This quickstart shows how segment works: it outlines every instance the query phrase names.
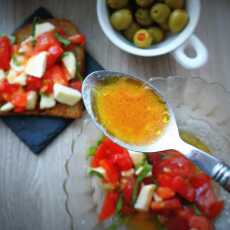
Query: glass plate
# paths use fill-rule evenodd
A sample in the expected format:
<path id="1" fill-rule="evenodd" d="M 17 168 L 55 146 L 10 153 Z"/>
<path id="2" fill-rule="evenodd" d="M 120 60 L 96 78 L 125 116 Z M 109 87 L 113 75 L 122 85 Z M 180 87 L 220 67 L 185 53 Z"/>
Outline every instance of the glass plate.
<path id="1" fill-rule="evenodd" d="M 230 164 L 230 95 L 221 85 L 208 83 L 200 78 L 191 78 L 173 76 L 166 78 L 153 78 L 148 80 L 153 84 L 162 92 L 172 105 L 175 112 L 178 125 L 181 130 L 185 130 L 192 133 L 206 143 L 214 154 L 223 159 Z M 81 121 L 79 129 L 79 134 L 75 139 L 75 143 L 73 147 L 73 153 L 66 165 L 67 174 L 68 176 L 64 184 L 64 188 L 67 196 L 66 203 L 66 209 L 71 219 L 72 229 L 88 230 L 95 229 L 103 229 L 104 227 L 97 222 L 97 213 L 100 207 L 102 198 L 102 194 L 96 181 L 87 176 L 87 172 L 88 162 L 86 158 L 86 153 L 89 146 L 94 145 L 96 141 L 100 138 L 102 134 L 96 128 L 87 115 Z M 216 229 L 221 230 L 227 230 L 230 226 L 230 219 L 228 218 L 230 213 L 230 196 L 222 189 L 220 189 L 220 195 L 225 201 L 225 209 L 221 216 L 216 220 Z"/>

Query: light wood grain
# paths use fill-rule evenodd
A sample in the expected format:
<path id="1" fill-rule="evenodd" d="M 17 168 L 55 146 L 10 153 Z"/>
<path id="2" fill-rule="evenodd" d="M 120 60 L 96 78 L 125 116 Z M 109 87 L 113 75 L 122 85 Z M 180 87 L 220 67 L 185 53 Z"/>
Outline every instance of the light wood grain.
<path id="1" fill-rule="evenodd" d="M 197 71 L 187 71 L 178 65 L 171 56 L 167 55 L 156 58 L 143 58 L 132 56 L 123 52 L 110 43 L 101 30 L 96 19 L 95 0 L 46 0 L 41 1 L 35 0 L 31 1 L 25 0 L 0 0 L 0 31 L 4 32 L 11 33 L 17 25 L 36 8 L 42 5 L 51 10 L 55 16 L 60 17 L 67 18 L 79 25 L 80 30 L 86 34 L 88 39 L 88 43 L 87 47 L 90 52 L 105 68 L 115 70 L 124 71 L 148 78 L 156 76 L 183 75 L 188 77 L 199 76 L 211 82 L 218 82 L 223 85 L 226 89 L 230 90 L 229 64 L 230 62 L 230 29 L 229 25 L 230 17 L 230 2 L 227 0 L 218 1 L 210 0 L 203 1 L 203 8 L 200 23 L 196 31 L 196 33 L 206 45 L 209 51 L 209 63 Z M 47 148 L 42 155 L 38 157 L 32 154 L 22 142 L 0 121 L 0 229 L 7 230 L 63 230 L 70 229 L 70 220 L 65 210 L 65 196 L 62 185 L 66 176 L 64 167 L 65 161 L 70 156 L 71 152 L 70 148 L 72 140 L 76 137 L 76 129 L 78 122 L 74 123 Z"/>

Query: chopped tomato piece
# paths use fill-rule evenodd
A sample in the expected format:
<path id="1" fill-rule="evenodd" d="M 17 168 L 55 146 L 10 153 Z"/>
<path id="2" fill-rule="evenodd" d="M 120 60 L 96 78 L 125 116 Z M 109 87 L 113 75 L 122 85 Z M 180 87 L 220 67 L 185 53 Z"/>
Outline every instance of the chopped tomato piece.
<path id="1" fill-rule="evenodd" d="M 175 176 L 177 177 L 174 177 L 171 183 L 171 188 L 181 196 L 191 202 L 194 201 L 195 197 L 195 191 L 193 187 L 191 185 L 187 180 L 180 176 Z"/>
<path id="2" fill-rule="evenodd" d="M 164 200 L 165 201 L 155 202 L 155 201 L 151 203 L 151 206 L 152 210 L 157 211 L 173 210 L 176 209 L 181 208 L 181 204 L 179 200 L 180 199 L 175 198 L 174 199 Z"/>
<path id="3" fill-rule="evenodd" d="M 10 101 L 14 93 L 18 91 L 20 89 L 20 85 L 18 84 L 9 84 L 7 80 L 3 80 L 5 81 L 0 82 L 0 91 L 2 98 L 6 101 Z"/>
<path id="4" fill-rule="evenodd" d="M 71 36 L 68 38 L 73 44 L 78 45 L 84 45 L 86 41 L 86 39 L 84 35 L 82 34 L 76 34 L 72 36 Z"/>
<path id="5" fill-rule="evenodd" d="M 82 88 L 82 82 L 80 81 L 75 81 L 70 83 L 70 87 L 71 87 L 81 92 Z"/>
<path id="6" fill-rule="evenodd" d="M 27 93 L 23 91 L 19 90 L 19 91 L 13 94 L 11 101 L 13 105 L 17 108 L 18 108 L 18 111 L 20 111 L 26 108 L 27 102 Z"/>
<path id="7" fill-rule="evenodd" d="M 119 196 L 118 192 L 114 191 L 110 191 L 106 193 L 103 203 L 100 213 L 98 217 L 100 221 L 103 221 L 111 217 L 112 217 L 115 212 L 116 206 Z"/>
<path id="8" fill-rule="evenodd" d="M 119 174 L 117 170 L 113 165 L 113 164 L 106 160 L 101 160 L 99 164 L 100 164 L 100 166 L 104 168 L 106 172 L 106 182 L 108 182 L 112 184 L 117 184 L 119 181 Z"/>
<path id="9" fill-rule="evenodd" d="M 47 60 L 47 68 L 49 68 L 54 65 L 61 56 L 63 53 L 64 52 L 60 44 L 56 45 L 58 44 L 54 45 L 50 47 L 49 46 L 48 52 L 49 52 Z"/>
<path id="10" fill-rule="evenodd" d="M 133 178 L 127 178 L 126 182 L 123 186 L 122 191 L 124 199 L 124 202 L 127 204 L 131 204 L 132 200 L 132 196 L 134 188 L 135 183 L 135 179 Z"/>
<path id="11" fill-rule="evenodd" d="M 122 215 L 127 216 L 129 216 L 135 213 L 135 209 L 125 204 L 124 204 L 121 210 Z"/>
<path id="12" fill-rule="evenodd" d="M 26 87 L 27 91 L 31 91 L 29 90 L 35 91 L 39 91 L 41 87 L 42 83 L 41 85 L 42 82 L 41 79 L 35 77 L 29 76 L 27 78 Z"/>
<path id="13" fill-rule="evenodd" d="M 171 186 L 172 182 L 173 176 L 169 175 L 165 173 L 161 173 L 163 174 L 159 174 L 157 177 L 157 180 L 160 185 L 161 186 L 166 187 L 170 187 L 171 189 L 172 185 Z"/>
<path id="14" fill-rule="evenodd" d="M 171 217 L 167 218 L 167 221 L 166 219 L 165 224 L 167 228 L 167 230 L 174 230 L 178 229 L 179 230 L 190 230 L 189 224 L 187 220 L 183 218 L 179 217 L 175 216 L 177 217 Z"/>
<path id="15" fill-rule="evenodd" d="M 175 196 L 175 193 L 171 188 L 167 187 L 158 187 L 158 189 L 156 191 L 157 195 L 158 195 L 163 199 L 169 199 Z"/>
<path id="16" fill-rule="evenodd" d="M 191 229 L 202 230 L 212 230 L 214 229 L 213 226 L 207 218 L 203 216 L 195 216 L 195 215 L 190 218 L 189 223 Z"/>
<path id="17" fill-rule="evenodd" d="M 43 51 L 48 51 L 50 47 L 55 46 L 61 46 L 60 42 L 55 38 L 54 32 L 47 32 L 45 33 L 44 33 L 37 37 L 36 42 L 35 48 L 34 51 L 36 53 Z"/>
<path id="18" fill-rule="evenodd" d="M 8 37 L 7 36 L 3 36 L 1 37 L 0 38 L 0 69 L 2 69 L 6 71 L 9 69 L 11 57 L 12 49 L 10 41 Z"/>

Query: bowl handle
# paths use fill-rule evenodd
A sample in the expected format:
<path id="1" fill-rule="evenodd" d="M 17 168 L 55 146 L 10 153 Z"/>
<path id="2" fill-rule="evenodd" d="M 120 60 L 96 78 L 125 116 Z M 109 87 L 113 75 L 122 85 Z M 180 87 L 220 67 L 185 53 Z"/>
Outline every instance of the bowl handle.
<path id="1" fill-rule="evenodd" d="M 188 69 L 193 69 L 198 68 L 205 64 L 207 62 L 208 58 L 208 51 L 204 44 L 202 42 L 196 35 L 192 35 L 183 45 L 176 49 L 173 53 L 173 55 L 177 62 L 185 68 Z M 185 49 L 189 46 L 190 46 L 195 50 L 196 54 L 196 56 L 194 57 L 190 57 L 185 53 Z"/>

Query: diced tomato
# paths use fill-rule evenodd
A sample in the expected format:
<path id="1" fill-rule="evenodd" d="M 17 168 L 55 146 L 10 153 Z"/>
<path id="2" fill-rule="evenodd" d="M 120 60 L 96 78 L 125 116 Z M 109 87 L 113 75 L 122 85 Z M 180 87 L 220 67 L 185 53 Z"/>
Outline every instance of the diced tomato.
<path id="1" fill-rule="evenodd" d="M 56 32 L 57 32 L 63 36 L 67 35 L 66 34 L 64 28 L 56 28 Z"/>
<path id="2" fill-rule="evenodd" d="M 151 203 L 151 207 L 153 211 L 159 211 L 172 210 L 176 209 L 181 208 L 181 204 L 179 200 L 180 199 L 175 198 L 174 199 L 164 200 L 165 201 L 155 202 L 155 201 Z"/>
<path id="3" fill-rule="evenodd" d="M 27 93 L 21 90 L 17 91 L 19 92 L 14 93 L 11 100 L 12 104 L 16 107 L 16 111 L 20 112 L 24 110 L 26 108 L 27 102 Z"/>
<path id="4" fill-rule="evenodd" d="M 100 221 L 103 221 L 111 217 L 115 212 L 117 202 L 119 197 L 119 193 L 115 191 L 110 191 L 106 193 L 101 210 L 98 217 Z"/>
<path id="5" fill-rule="evenodd" d="M 194 175 L 195 171 L 195 168 L 193 164 L 183 156 L 182 155 L 178 156 L 174 156 L 174 153 L 173 156 L 171 156 L 165 159 L 161 160 L 161 161 L 157 166 L 156 164 L 155 174 L 157 175 L 161 173 L 167 173 L 173 176 L 182 176 L 188 178 L 189 178 Z"/>
<path id="6" fill-rule="evenodd" d="M 54 45 L 48 48 L 48 52 L 49 52 L 47 60 L 47 68 L 49 68 L 54 65 L 61 56 L 63 53 L 64 52 L 60 44 L 56 45 Z"/>
<path id="7" fill-rule="evenodd" d="M 19 46 L 18 44 L 14 44 L 13 46 L 12 44 L 12 53 L 14 53 L 18 52 Z"/>
<path id="8" fill-rule="evenodd" d="M 92 167 L 98 167 L 98 165 L 101 159 L 106 159 L 112 163 L 118 170 L 123 171 L 131 169 L 133 166 L 132 160 L 131 159 L 128 153 L 125 149 L 114 143 L 110 140 L 107 137 L 98 147 L 95 155 L 92 160 L 91 165 L 92 163 Z"/>
<path id="9" fill-rule="evenodd" d="M 82 89 L 82 82 L 80 81 L 75 81 L 70 83 L 70 87 L 71 87 L 79 91 L 80 93 Z"/>
<path id="10" fill-rule="evenodd" d="M 203 230 L 212 230 L 214 229 L 212 224 L 211 223 L 206 217 L 202 216 L 195 216 L 195 215 L 191 217 L 189 221 L 190 229 Z"/>
<path id="11" fill-rule="evenodd" d="M 195 190 L 187 180 L 180 176 L 175 176 L 177 177 L 174 177 L 171 183 L 171 188 L 181 196 L 191 202 L 194 201 L 195 197 Z"/>
<path id="12" fill-rule="evenodd" d="M 158 187 L 156 191 L 157 195 L 158 195 L 163 199 L 169 199 L 175 196 L 175 193 L 171 188 L 167 187 Z"/>
<path id="13" fill-rule="evenodd" d="M 55 38 L 54 32 L 47 32 L 45 33 L 44 33 L 37 37 L 36 42 L 35 48 L 34 51 L 36 53 L 43 51 L 48 51 L 50 47 L 55 46 L 61 46 L 60 42 Z"/>
<path id="14" fill-rule="evenodd" d="M 135 183 L 135 179 L 133 178 L 127 178 L 126 182 L 123 186 L 122 191 L 124 199 L 124 202 L 127 204 L 131 204 L 132 200 L 132 196 L 134 188 Z"/>
<path id="15" fill-rule="evenodd" d="M 0 93 L 2 97 L 5 101 L 10 101 L 14 93 L 18 91 L 20 89 L 20 85 L 18 84 L 9 84 L 7 80 L 3 80 L 5 81 L 0 82 Z"/>
<path id="16" fill-rule="evenodd" d="M 194 175 L 191 179 L 191 183 L 196 190 L 195 201 L 198 206 L 201 210 L 204 213 L 211 219 L 215 218 L 220 214 L 224 207 L 224 205 L 223 201 L 218 201 L 217 197 L 212 188 L 211 178 L 206 175 L 203 173 L 199 173 L 198 175 Z"/>
<path id="17" fill-rule="evenodd" d="M 54 65 L 46 71 L 42 80 L 42 83 L 41 92 L 46 93 L 48 94 L 52 92 L 53 88 L 53 85 L 56 83 L 63 84 L 61 85 L 66 85 L 68 84 L 68 80 L 64 70 L 64 67 L 58 65 Z"/>
<path id="18" fill-rule="evenodd" d="M 161 173 L 163 174 L 159 174 L 157 177 L 157 180 L 160 185 L 160 186 L 169 187 L 171 188 L 173 186 L 171 185 L 172 183 L 173 176 L 169 175 L 165 173 Z"/>
<path id="19" fill-rule="evenodd" d="M 68 38 L 73 44 L 78 45 L 84 45 L 86 41 L 86 39 L 84 35 L 82 34 L 76 34 L 72 36 L 71 36 Z"/>
<path id="20" fill-rule="evenodd" d="M 41 79 L 35 77 L 29 76 L 27 78 L 26 87 L 27 91 L 32 91 L 30 90 L 35 91 L 39 91 L 41 87 L 42 83 Z"/>
<path id="21" fill-rule="evenodd" d="M 0 69 L 2 69 L 6 71 L 9 69 L 11 57 L 12 49 L 10 41 L 8 37 L 7 36 L 3 36 L 1 37 L 0 38 Z"/>
<path id="22" fill-rule="evenodd" d="M 100 166 L 104 168 L 106 172 L 106 182 L 113 184 L 117 184 L 119 181 L 119 174 L 117 170 L 113 165 L 113 164 L 106 160 L 101 160 L 99 164 L 100 164 Z"/>

